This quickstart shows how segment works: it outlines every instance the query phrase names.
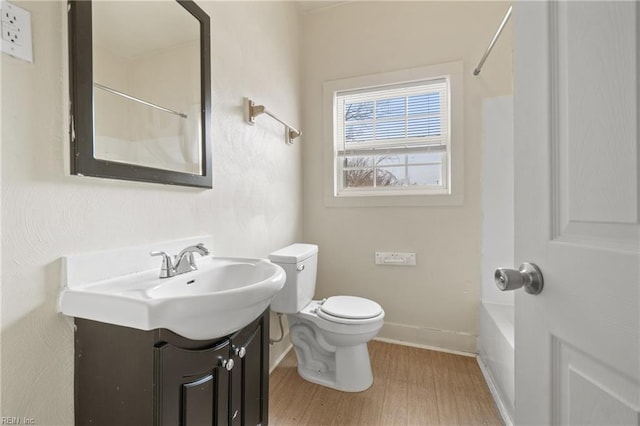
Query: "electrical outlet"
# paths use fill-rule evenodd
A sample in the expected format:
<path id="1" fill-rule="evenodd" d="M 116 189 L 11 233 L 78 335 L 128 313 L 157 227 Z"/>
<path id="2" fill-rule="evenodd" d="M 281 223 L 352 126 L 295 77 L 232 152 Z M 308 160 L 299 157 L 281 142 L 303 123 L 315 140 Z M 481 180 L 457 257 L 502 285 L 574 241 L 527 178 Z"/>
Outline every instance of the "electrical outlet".
<path id="1" fill-rule="evenodd" d="M 375 252 L 375 263 L 379 265 L 406 266 L 416 266 L 416 254 L 412 252 Z"/>
<path id="2" fill-rule="evenodd" d="M 2 23 L 5 24 L 14 25 L 18 20 L 17 16 L 15 16 L 13 5 L 9 4 L 11 3 L 6 2 L 2 2 L 2 8 L 3 12 L 1 18 Z M 5 3 L 6 3 L 6 7 L 5 8 Z"/>
<path id="3" fill-rule="evenodd" d="M 12 43 L 18 46 L 22 46 L 22 37 L 20 37 L 20 30 L 13 27 L 6 25 L 8 26 L 3 26 L 2 31 L 2 39 L 10 43 Z"/>
<path id="4" fill-rule="evenodd" d="M 1 46 L 3 52 L 15 57 L 32 63 L 33 59 L 31 30 L 31 16 L 30 12 L 7 1 L 0 2 L 1 26 Z"/>

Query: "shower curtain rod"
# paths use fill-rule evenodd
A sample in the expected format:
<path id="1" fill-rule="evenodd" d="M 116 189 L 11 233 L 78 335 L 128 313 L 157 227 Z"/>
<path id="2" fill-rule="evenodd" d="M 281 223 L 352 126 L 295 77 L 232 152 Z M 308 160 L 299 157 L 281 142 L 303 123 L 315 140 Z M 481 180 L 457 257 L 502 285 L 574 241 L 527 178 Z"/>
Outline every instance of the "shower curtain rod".
<path id="1" fill-rule="evenodd" d="M 509 19 L 512 12 L 512 6 L 510 5 L 501 23 L 494 36 L 490 42 L 488 47 L 478 64 L 476 68 L 474 69 L 473 74 L 475 76 L 479 75 L 481 71 L 483 65 L 491 51 L 495 43 L 499 37 L 504 27 Z"/>
<path id="2" fill-rule="evenodd" d="M 94 82 L 93 86 L 100 89 L 122 97 L 135 101 L 162 111 L 176 115 L 186 119 L 187 115 L 183 113 L 175 111 L 141 99 L 124 93 L 106 86 L 99 83 Z"/>

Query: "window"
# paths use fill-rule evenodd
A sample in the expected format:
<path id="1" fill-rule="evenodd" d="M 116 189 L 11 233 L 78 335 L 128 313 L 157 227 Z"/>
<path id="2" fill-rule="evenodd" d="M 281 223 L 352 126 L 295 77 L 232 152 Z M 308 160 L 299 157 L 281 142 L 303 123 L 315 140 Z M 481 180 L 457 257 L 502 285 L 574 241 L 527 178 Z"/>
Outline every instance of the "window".
<path id="1" fill-rule="evenodd" d="M 337 92 L 335 96 L 335 142 L 337 195 L 397 195 L 409 193 L 448 193 L 449 123 L 449 89 L 448 77 L 409 83 L 361 90 Z"/>
<path id="2" fill-rule="evenodd" d="M 325 125 L 332 140 L 325 141 L 331 147 L 331 179 L 324 197 L 332 205 L 444 205 L 461 204 L 462 198 L 461 185 L 462 181 L 460 136 L 462 103 L 461 88 L 461 62 L 324 83 Z"/>

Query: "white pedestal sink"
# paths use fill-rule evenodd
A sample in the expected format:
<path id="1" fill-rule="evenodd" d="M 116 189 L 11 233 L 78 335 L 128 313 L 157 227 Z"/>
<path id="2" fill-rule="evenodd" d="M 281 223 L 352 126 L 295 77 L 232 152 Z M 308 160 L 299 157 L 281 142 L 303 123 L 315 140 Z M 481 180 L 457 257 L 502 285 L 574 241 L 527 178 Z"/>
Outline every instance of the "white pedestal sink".
<path id="1" fill-rule="evenodd" d="M 190 339 L 203 340 L 225 336 L 247 325 L 262 313 L 285 282 L 285 273 L 282 268 L 264 259 L 207 256 L 195 259 L 199 270 L 168 278 L 158 278 L 160 267 L 159 259 L 151 260 L 147 259 L 150 250 L 161 249 L 174 253 L 180 250 L 164 248 L 170 246 L 183 248 L 196 242 L 202 242 L 203 238 L 179 241 L 165 245 L 157 245 L 85 255 L 68 256 L 64 259 L 65 265 L 64 284 L 59 301 L 59 311 L 66 315 L 145 330 L 164 328 Z M 110 272 L 114 273 L 112 277 L 105 277 Z M 109 262 L 115 263 L 109 268 Z"/>

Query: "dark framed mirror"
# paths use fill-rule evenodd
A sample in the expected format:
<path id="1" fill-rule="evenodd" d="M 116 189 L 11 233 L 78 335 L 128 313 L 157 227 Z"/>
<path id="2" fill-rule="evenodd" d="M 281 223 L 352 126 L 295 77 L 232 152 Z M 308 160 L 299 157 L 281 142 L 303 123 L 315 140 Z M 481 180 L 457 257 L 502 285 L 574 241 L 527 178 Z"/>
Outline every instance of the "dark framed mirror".
<path id="1" fill-rule="evenodd" d="M 71 174 L 79 175 L 208 188 L 212 188 L 210 46 L 210 17 L 191 0 L 158 2 L 140 1 L 110 1 L 70 0 L 68 12 L 71 115 Z"/>

